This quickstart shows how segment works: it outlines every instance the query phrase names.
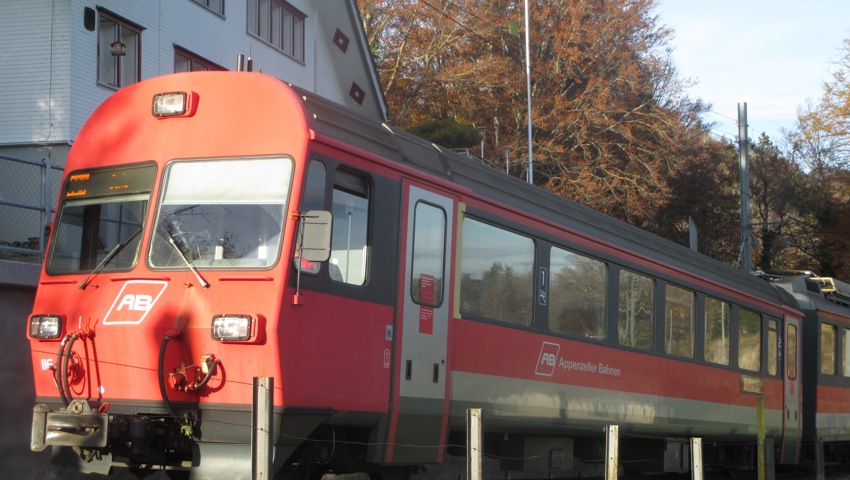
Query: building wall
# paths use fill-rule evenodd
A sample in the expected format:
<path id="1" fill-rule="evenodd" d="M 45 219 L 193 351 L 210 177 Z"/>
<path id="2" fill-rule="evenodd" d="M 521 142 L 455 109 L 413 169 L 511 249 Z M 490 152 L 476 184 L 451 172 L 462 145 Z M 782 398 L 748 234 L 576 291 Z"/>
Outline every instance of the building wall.
<path id="1" fill-rule="evenodd" d="M 7 1 L 0 2 L 0 88 L 0 144 L 43 143 L 68 140 L 69 83 L 70 59 L 68 54 L 70 42 L 67 19 L 69 7 L 68 0 L 32 0 L 27 2 Z"/>
<path id="2" fill-rule="evenodd" d="M 0 103 L 5 111 L 15 114 L 0 116 L 0 145 L 71 142 L 95 107 L 105 100 L 115 90 L 97 83 L 97 52 L 98 30 L 88 31 L 84 25 L 84 8 L 103 8 L 144 28 L 141 37 L 141 75 L 143 79 L 174 72 L 174 47 L 178 46 L 229 69 L 235 69 L 237 54 L 252 55 L 254 70 L 264 72 L 343 104 L 347 93 L 340 87 L 327 41 L 321 37 L 318 13 L 309 0 L 289 0 L 290 4 L 305 14 L 305 62 L 296 61 L 247 33 L 247 0 L 227 0 L 223 18 L 190 0 L 147 0 L 143 2 L 129 2 L 121 0 L 31 0 L 26 2 L 0 1 L 0 46 Z"/>
<path id="3" fill-rule="evenodd" d="M 139 2 L 128 2 L 120 0 L 105 0 L 98 2 L 83 0 L 71 0 L 70 15 L 71 47 L 71 89 L 74 93 L 71 103 L 71 120 L 69 128 L 73 139 L 94 108 L 106 99 L 115 90 L 97 83 L 97 31 L 87 31 L 83 24 L 84 9 L 101 7 L 145 28 L 141 35 L 142 79 L 174 72 L 174 47 L 178 46 L 227 69 L 235 69 L 238 54 L 251 55 L 255 71 L 261 71 L 344 104 L 344 96 L 334 73 L 327 43 L 318 39 L 318 16 L 308 0 L 292 0 L 288 2 L 308 16 L 305 22 L 305 61 L 301 63 L 289 57 L 247 33 L 247 0 L 227 0 L 224 18 L 189 0 L 162 0 Z M 322 81 L 316 82 L 316 76 L 321 74 Z"/>

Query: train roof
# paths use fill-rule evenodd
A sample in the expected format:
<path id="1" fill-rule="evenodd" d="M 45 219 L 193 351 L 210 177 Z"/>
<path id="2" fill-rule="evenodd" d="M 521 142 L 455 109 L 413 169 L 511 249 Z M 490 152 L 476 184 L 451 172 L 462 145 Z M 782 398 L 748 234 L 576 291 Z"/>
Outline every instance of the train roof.
<path id="1" fill-rule="evenodd" d="M 813 310 L 824 311 L 845 317 L 850 318 L 850 284 L 830 277 L 821 277 L 808 273 L 773 280 L 772 283 L 791 294 L 802 310 Z"/>
<path id="2" fill-rule="evenodd" d="M 482 162 L 439 146 L 397 128 L 369 120 L 334 103 L 298 89 L 311 118 L 313 128 L 319 133 L 345 142 L 373 153 L 428 172 L 502 204 L 511 206 L 535 218 L 555 225 L 566 226 L 582 235 L 673 268 L 715 284 L 719 288 L 727 288 L 762 299 L 786 305 L 796 305 L 790 295 L 764 280 L 731 267 L 723 263 L 593 209 L 529 184 Z"/>

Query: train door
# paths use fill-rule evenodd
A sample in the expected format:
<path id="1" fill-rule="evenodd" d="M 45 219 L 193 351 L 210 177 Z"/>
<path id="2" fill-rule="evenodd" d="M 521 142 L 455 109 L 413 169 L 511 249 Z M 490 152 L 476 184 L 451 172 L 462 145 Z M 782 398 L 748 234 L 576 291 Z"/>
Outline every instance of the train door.
<path id="1" fill-rule="evenodd" d="M 780 463 L 797 463 L 799 457 L 801 412 L 800 404 L 801 400 L 800 382 L 798 365 L 799 359 L 799 320 L 794 318 L 785 317 L 785 344 L 784 393 L 783 438 Z"/>
<path id="2" fill-rule="evenodd" d="M 451 198 L 423 189 L 405 181 L 402 214 L 403 227 L 399 309 L 396 325 L 393 379 L 394 389 L 386 461 L 394 463 L 429 463 L 442 461 L 444 439 L 446 432 L 448 408 L 447 391 L 449 371 L 447 359 L 448 322 L 450 314 L 450 282 L 453 251 L 452 246 L 455 201 Z"/>

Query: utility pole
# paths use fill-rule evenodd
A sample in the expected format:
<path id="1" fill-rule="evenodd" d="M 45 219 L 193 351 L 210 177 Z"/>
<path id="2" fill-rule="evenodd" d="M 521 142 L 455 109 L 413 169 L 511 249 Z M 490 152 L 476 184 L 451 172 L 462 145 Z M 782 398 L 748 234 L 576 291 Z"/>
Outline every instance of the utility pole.
<path id="1" fill-rule="evenodd" d="M 526 65 L 527 87 L 527 106 L 528 128 L 528 153 L 527 176 L 527 183 L 533 184 L 533 166 L 532 143 L 532 99 L 531 80 L 530 57 L 530 37 L 528 0 L 525 0 L 524 4 L 525 14 L 525 49 Z"/>
<path id="2" fill-rule="evenodd" d="M 747 103 L 738 103 L 739 149 L 739 172 L 741 204 L 741 248 L 742 270 L 746 273 L 752 273 L 752 227 L 750 217 L 749 165 L 748 156 L 747 109 Z"/>

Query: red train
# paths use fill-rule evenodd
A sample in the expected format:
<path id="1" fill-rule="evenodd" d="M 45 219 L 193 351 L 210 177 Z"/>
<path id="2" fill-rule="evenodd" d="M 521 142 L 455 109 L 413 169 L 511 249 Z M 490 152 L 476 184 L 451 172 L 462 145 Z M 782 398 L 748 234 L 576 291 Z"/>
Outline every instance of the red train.
<path id="1" fill-rule="evenodd" d="M 793 463 L 825 441 L 828 454 L 844 455 L 850 432 L 850 309 L 841 283 L 801 276 L 773 283 L 755 278 L 385 125 L 377 124 L 259 73 L 213 72 L 166 75 L 120 90 L 95 111 L 73 144 L 28 331 L 37 397 L 33 420 L 32 450 L 53 447 L 55 461 L 70 462 L 87 472 L 108 472 L 112 466 L 159 469 L 194 478 L 249 478 L 251 470 L 252 378 L 273 377 L 274 467 L 279 477 L 312 478 L 327 472 L 359 472 L 399 476 L 464 455 L 465 408 L 484 408 L 485 452 L 501 460 L 498 469 L 565 474 L 603 457 L 602 425 L 620 425 L 622 466 L 632 470 L 685 470 L 687 437 L 703 436 L 705 462 L 727 468 L 752 467 L 756 434 L 756 391 L 764 395 L 766 429 L 778 462 Z"/>

